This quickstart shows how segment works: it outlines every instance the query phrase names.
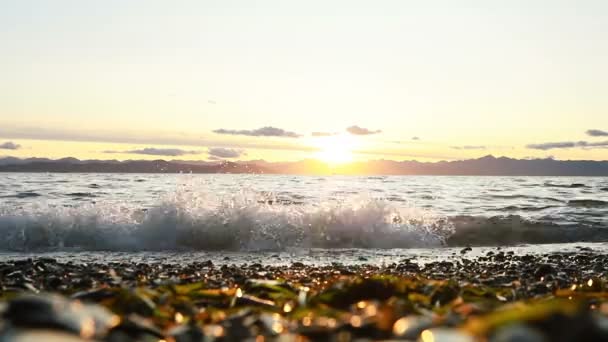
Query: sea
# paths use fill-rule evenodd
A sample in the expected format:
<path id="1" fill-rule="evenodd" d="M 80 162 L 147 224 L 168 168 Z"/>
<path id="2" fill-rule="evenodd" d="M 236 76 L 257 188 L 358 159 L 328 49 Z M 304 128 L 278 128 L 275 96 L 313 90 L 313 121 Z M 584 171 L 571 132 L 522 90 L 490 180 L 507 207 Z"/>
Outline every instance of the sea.
<path id="1" fill-rule="evenodd" d="M 321 265 L 366 263 L 389 264 L 407 259 L 422 263 L 435 260 L 475 256 L 498 250 L 511 250 L 517 253 L 545 253 L 584 250 L 608 251 L 608 177 L 502 177 L 480 176 L 321 176 L 209 174 L 118 174 L 0 173 L 0 261 L 27 258 L 50 257 L 67 262 L 146 262 L 179 263 L 208 260 L 218 264 L 264 263 L 270 265 L 286 265 L 296 262 Z"/>

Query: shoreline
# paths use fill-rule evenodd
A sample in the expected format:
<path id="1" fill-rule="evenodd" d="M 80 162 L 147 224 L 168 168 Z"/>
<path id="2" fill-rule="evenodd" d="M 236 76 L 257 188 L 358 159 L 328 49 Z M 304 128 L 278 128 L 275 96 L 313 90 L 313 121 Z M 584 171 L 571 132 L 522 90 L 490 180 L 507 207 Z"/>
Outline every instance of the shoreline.
<path id="1" fill-rule="evenodd" d="M 468 256 L 468 249 L 452 260 L 432 261 L 420 265 L 415 258 L 405 258 L 389 264 L 314 265 L 297 262 L 281 266 L 266 265 L 258 262 L 220 265 L 210 260 L 180 264 L 125 262 L 93 263 L 61 262 L 48 257 L 0 262 L 1 304 L 3 315 L 0 325 L 0 337 L 13 337 L 42 331 L 47 334 L 67 333 L 76 336 L 112 341 L 133 340 L 199 341 L 196 336 L 214 340 L 239 340 L 261 336 L 289 341 L 301 338 L 348 341 L 357 338 L 415 340 L 419 338 L 447 336 L 458 341 L 496 340 L 512 341 L 504 338 L 522 335 L 531 341 L 584 339 L 581 335 L 597 340 L 608 337 L 608 255 L 582 247 L 578 252 L 525 254 L 501 250 L 489 251 L 480 256 Z M 91 333 L 83 323 L 98 320 Z M 89 304 L 73 307 L 74 300 Z M 56 311 L 58 307 L 72 308 L 64 312 Z"/>

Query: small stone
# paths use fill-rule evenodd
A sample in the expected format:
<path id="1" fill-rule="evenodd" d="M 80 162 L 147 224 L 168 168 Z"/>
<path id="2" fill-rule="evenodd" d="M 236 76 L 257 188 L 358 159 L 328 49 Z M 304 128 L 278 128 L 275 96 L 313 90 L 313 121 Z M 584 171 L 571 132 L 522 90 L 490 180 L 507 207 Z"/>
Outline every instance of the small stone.
<path id="1" fill-rule="evenodd" d="M 544 342 L 548 340 L 543 336 L 541 332 L 531 327 L 521 324 L 515 324 L 499 329 L 490 340 L 490 342 Z"/>
<path id="2" fill-rule="evenodd" d="M 468 252 L 472 251 L 472 248 L 469 246 L 466 247 L 459 252 L 462 254 L 466 254 Z"/>
<path id="3" fill-rule="evenodd" d="M 540 264 L 536 269 L 534 273 L 534 276 L 538 278 L 542 277 L 554 272 L 555 271 L 553 267 L 549 264 Z"/>

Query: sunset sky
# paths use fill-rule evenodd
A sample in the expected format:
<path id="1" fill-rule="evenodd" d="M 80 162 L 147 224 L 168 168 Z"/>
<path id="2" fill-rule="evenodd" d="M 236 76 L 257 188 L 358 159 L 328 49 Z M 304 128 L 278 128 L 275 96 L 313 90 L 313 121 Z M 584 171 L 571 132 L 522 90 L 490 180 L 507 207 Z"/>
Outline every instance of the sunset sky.
<path id="1" fill-rule="evenodd" d="M 608 159 L 608 1 L 513 0 L 509 1 L 308 0 L 246 1 L 74 0 L 0 1 L 0 156 L 5 156 L 98 159 L 289 160 L 316 158 L 330 162 L 373 159 L 433 161 L 472 158 L 490 154 L 520 158 L 552 156 L 559 159 Z"/>

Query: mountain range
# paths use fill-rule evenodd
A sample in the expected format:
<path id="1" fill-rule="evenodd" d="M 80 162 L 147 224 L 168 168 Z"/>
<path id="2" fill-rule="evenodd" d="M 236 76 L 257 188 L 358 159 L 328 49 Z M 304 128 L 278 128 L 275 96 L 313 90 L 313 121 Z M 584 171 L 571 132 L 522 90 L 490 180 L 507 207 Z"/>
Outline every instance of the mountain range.
<path id="1" fill-rule="evenodd" d="M 531 176 L 608 176 L 608 161 L 533 159 L 516 159 L 489 155 L 481 158 L 453 161 L 431 162 L 376 160 L 338 165 L 331 165 L 312 159 L 293 162 L 270 162 L 259 160 L 231 162 L 232 161 L 132 160 L 121 161 L 115 160 L 81 160 L 74 158 L 66 158 L 54 160 L 43 158 L 33 158 L 21 159 L 13 157 L 0 158 L 0 172 L 12 172 L 111 173 L 243 173 L 266 174 L 305 174 L 326 175 L 333 174 L 356 175 L 478 175 Z"/>

